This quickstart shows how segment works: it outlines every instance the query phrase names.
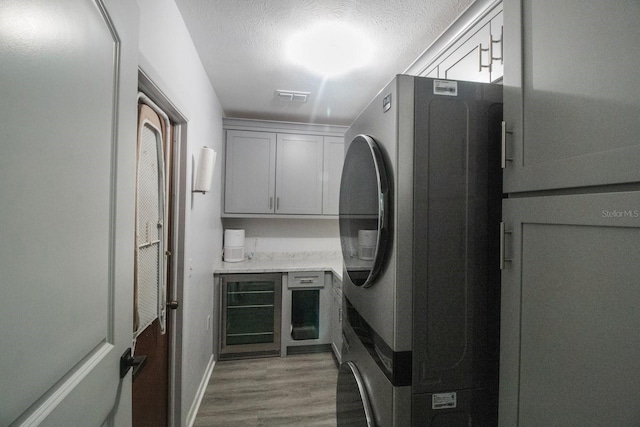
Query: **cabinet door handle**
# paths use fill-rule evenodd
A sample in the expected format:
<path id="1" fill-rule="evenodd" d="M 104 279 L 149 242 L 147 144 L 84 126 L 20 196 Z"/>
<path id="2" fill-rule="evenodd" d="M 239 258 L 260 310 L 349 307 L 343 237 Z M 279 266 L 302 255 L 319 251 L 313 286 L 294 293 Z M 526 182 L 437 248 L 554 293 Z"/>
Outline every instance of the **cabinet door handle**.
<path id="1" fill-rule="evenodd" d="M 500 256 L 499 254 L 500 262 L 500 270 L 504 270 L 506 262 L 511 262 L 511 259 L 505 257 L 505 235 L 513 232 L 505 230 L 505 223 L 500 221 Z"/>
<path id="2" fill-rule="evenodd" d="M 491 71 L 491 59 L 493 55 L 492 51 L 492 47 L 493 43 L 489 43 L 489 47 L 485 49 L 480 43 L 479 47 L 479 72 L 482 72 L 483 68 L 488 68 L 490 73 Z M 489 52 L 489 64 L 487 65 L 483 65 L 482 60 L 482 53 L 485 52 Z"/>
<path id="3" fill-rule="evenodd" d="M 506 134 L 513 134 L 513 131 L 506 129 L 506 122 L 502 120 L 501 125 L 501 167 L 502 169 L 506 168 L 506 162 L 514 160 L 510 157 L 507 157 L 506 150 Z"/>
<path id="4" fill-rule="evenodd" d="M 269 210 L 272 210 L 273 208 L 273 197 L 270 197 L 269 200 Z"/>
<path id="5" fill-rule="evenodd" d="M 491 45 L 492 47 L 494 43 L 499 43 L 500 45 L 500 56 L 498 57 L 493 56 L 493 46 L 491 49 L 491 63 L 495 60 L 500 60 L 502 64 L 503 62 L 504 64 L 503 55 L 503 26 L 501 26 L 501 32 L 500 37 L 498 40 L 494 40 L 492 34 L 491 37 Z"/>
<path id="6" fill-rule="evenodd" d="M 279 202 L 280 198 L 278 196 L 276 199 L 276 211 L 280 210 L 279 209 Z"/>

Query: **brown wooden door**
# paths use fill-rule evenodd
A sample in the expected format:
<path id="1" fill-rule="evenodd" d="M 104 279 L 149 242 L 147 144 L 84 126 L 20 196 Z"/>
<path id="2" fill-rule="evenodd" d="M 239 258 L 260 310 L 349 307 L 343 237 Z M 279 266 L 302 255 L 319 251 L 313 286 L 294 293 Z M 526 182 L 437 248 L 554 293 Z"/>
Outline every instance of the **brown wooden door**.
<path id="1" fill-rule="evenodd" d="M 137 339 L 136 348 L 136 354 L 147 356 L 145 367 L 133 379 L 133 395 L 132 426 L 137 427 L 147 426 L 154 427 L 167 426 L 168 418 L 169 376 L 169 333 L 161 334 L 159 322 L 157 318 Z"/>

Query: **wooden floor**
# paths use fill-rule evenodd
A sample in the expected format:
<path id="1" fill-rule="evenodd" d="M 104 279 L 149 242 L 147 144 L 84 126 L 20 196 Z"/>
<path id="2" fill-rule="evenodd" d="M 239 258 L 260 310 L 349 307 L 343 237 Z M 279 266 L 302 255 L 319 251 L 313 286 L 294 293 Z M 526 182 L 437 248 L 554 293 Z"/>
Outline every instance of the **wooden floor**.
<path id="1" fill-rule="evenodd" d="M 227 361 L 218 361 L 215 366 L 196 419 L 194 425 L 224 427 L 247 426 L 336 426 L 335 409 L 337 370 L 332 353 L 314 353 L 316 354 L 292 355 L 282 358 L 278 357 Z"/>

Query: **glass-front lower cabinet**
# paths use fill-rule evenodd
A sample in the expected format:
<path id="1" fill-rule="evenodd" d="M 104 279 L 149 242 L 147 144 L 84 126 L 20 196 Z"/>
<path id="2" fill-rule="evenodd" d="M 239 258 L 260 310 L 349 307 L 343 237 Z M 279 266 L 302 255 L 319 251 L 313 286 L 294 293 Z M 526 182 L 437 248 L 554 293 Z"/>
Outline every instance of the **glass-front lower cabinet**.
<path id="1" fill-rule="evenodd" d="M 332 288 L 331 283 L 332 273 L 323 271 L 296 271 L 283 275 L 282 329 L 281 356 L 293 354 L 306 353 L 322 351 L 331 351 L 331 341 L 332 337 L 331 322 Z"/>
<path id="2" fill-rule="evenodd" d="M 220 357 L 225 359 L 255 356 L 280 355 L 281 342 L 281 306 L 282 274 L 232 274 L 234 275 L 220 275 L 222 288 L 222 313 L 221 350 Z"/>

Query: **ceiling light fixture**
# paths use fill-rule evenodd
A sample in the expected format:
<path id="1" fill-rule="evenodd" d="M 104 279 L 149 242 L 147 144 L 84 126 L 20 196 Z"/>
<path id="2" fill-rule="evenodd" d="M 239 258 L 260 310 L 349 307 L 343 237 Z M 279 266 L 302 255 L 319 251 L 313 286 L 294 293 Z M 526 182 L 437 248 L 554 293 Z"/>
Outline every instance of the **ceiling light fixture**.
<path id="1" fill-rule="evenodd" d="M 369 39 L 354 27 L 344 23 L 320 23 L 294 35 L 289 41 L 286 47 L 287 55 L 291 61 L 306 68 L 310 71 L 325 77 L 334 77 L 346 73 L 369 63 L 373 56 L 373 48 Z"/>

